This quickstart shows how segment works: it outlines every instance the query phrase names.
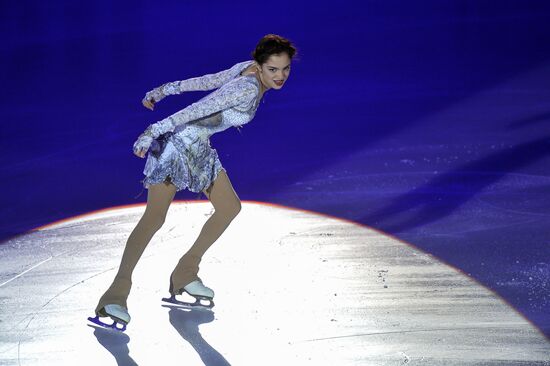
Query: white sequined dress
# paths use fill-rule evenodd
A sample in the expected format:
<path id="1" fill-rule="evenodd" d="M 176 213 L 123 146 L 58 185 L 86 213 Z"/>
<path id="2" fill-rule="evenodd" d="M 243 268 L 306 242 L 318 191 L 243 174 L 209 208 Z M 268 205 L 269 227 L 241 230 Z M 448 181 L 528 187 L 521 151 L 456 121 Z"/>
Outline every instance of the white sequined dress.
<path id="1" fill-rule="evenodd" d="M 254 74 L 242 75 L 240 73 L 255 61 L 250 60 L 237 63 L 229 69 L 216 73 L 165 84 L 155 90 L 165 96 L 177 94 L 187 91 L 217 89 L 196 102 L 168 117 L 175 127 L 174 131 L 166 133 L 154 140 L 147 154 L 147 158 L 143 172 L 145 177 L 141 182 L 147 190 L 152 184 L 157 184 L 169 179 L 176 187 L 177 191 L 185 189 L 199 194 L 210 186 L 223 168 L 216 150 L 210 146 L 210 136 L 232 127 L 239 128 L 253 119 L 259 103 L 260 84 Z"/>

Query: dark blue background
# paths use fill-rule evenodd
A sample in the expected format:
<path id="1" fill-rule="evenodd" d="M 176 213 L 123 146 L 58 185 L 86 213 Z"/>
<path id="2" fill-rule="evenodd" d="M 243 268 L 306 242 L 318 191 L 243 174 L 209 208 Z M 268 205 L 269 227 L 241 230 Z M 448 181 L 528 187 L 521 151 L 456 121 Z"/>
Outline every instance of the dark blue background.
<path id="1" fill-rule="evenodd" d="M 550 337 L 550 224 L 550 82 L 550 3 L 543 1 L 343 1 L 327 3 L 287 1 L 263 2 L 115 2 L 99 0 L 94 2 L 44 1 L 3 2 L 0 6 L 2 111 L 0 168 L 2 173 L 0 239 L 6 239 L 54 221 L 100 209 L 146 201 L 146 193 L 138 197 L 144 161 L 132 154 L 132 143 L 147 126 L 199 99 L 206 92 L 192 92 L 164 99 L 152 113 L 139 104 L 146 91 L 166 82 L 212 73 L 248 59 L 257 41 L 268 32 L 289 37 L 299 49 L 300 59 L 294 62 L 290 78 L 281 91 L 268 91 L 254 119 L 239 132 L 233 128 L 211 138 L 240 198 L 290 206 L 345 218 L 381 230 L 430 253 L 467 274 L 500 295 Z M 182 190 L 175 199 L 196 199 L 196 195 Z"/>

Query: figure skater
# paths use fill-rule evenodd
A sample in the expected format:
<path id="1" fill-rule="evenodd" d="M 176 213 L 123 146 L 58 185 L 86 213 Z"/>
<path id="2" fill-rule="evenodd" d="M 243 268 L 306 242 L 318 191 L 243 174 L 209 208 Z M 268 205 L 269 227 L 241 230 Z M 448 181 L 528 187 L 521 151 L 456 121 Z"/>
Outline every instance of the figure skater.
<path id="1" fill-rule="evenodd" d="M 155 104 L 167 96 L 195 90 L 216 90 L 176 113 L 147 127 L 134 144 L 133 149 L 135 155 L 144 158 L 148 150 L 144 171 L 143 187 L 148 189 L 147 205 L 143 215 L 127 240 L 118 272 L 110 286 L 100 299 L 95 311 L 96 317 L 88 319 L 97 324 L 123 331 L 130 320 L 127 303 L 132 283 L 132 273 L 139 259 L 153 236 L 163 225 L 169 207 L 177 191 L 184 189 L 194 192 L 204 193 L 215 208 L 215 212 L 208 218 L 195 242 L 179 261 L 170 276 L 169 290 L 171 297 L 163 300 L 175 303 L 204 306 L 199 300 L 209 300 L 208 308 L 213 306 L 214 291 L 203 284 L 198 275 L 200 262 L 207 249 L 218 239 L 241 209 L 241 203 L 231 184 L 229 178 L 218 157 L 216 150 L 211 147 L 209 137 L 230 127 L 239 127 L 251 121 L 254 116 L 263 94 L 270 89 L 280 90 L 289 77 L 291 62 L 297 51 L 289 39 L 273 34 L 268 34 L 261 39 L 252 53 L 253 60 L 240 62 L 228 69 L 217 73 L 164 84 L 146 93 L 142 103 L 146 108 L 153 110 Z M 184 292 L 194 297 L 195 303 L 186 303 L 175 299 Z M 113 324 L 102 323 L 99 317 L 111 317 Z"/>

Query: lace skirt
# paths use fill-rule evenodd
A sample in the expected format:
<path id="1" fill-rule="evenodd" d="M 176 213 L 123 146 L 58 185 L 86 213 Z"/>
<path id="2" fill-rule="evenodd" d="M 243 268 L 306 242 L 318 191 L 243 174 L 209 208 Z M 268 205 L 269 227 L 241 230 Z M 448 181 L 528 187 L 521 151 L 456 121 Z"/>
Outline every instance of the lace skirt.
<path id="1" fill-rule="evenodd" d="M 153 184 L 163 183 L 167 180 L 176 186 L 177 191 L 185 189 L 197 193 L 199 198 L 203 190 L 208 189 L 223 168 L 218 156 L 216 149 L 212 148 L 208 136 L 199 134 L 187 135 L 170 132 L 154 140 L 149 150 L 143 173 L 145 177 L 141 182 L 144 188 L 148 188 Z"/>

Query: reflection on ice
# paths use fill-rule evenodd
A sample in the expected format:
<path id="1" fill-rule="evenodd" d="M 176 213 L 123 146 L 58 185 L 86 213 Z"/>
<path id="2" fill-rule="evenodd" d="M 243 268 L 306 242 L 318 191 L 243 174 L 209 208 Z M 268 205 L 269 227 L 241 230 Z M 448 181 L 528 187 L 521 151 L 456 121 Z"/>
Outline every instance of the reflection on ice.
<path id="1" fill-rule="evenodd" d="M 167 279 L 180 256 L 195 239 L 212 209 L 209 202 L 180 203 L 174 202 L 164 225 L 155 236 L 135 270 L 128 305 L 132 318 L 125 333 L 95 327 L 86 320 L 117 269 L 126 239 L 143 212 L 144 206 L 111 210 L 65 222 L 14 239 L 3 246 L 0 258 L 1 305 L 0 364 L 79 365 L 149 365 L 161 362 L 191 365 L 382 365 L 420 362 L 424 365 L 471 365 L 498 360 L 511 363 L 543 361 L 550 356 L 546 339 L 530 324 L 491 292 L 462 273 L 439 262 L 435 258 L 380 232 L 347 222 L 312 213 L 245 202 L 239 215 L 203 258 L 200 274 L 215 291 L 216 306 L 211 310 L 187 309 L 165 303 Z"/>

